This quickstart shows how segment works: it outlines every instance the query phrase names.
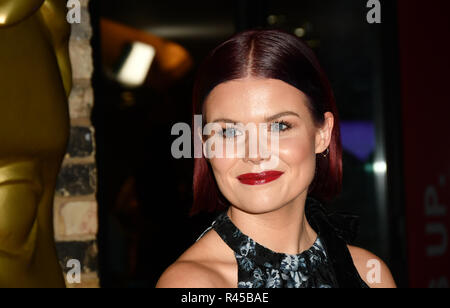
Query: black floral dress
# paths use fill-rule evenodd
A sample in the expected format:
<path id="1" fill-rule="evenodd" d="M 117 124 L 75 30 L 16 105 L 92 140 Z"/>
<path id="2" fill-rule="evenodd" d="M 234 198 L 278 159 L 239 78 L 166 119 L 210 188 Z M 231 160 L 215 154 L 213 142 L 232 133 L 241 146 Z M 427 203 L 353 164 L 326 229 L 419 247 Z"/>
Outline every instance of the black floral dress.
<path id="1" fill-rule="evenodd" d="M 339 274 L 335 270 L 336 262 L 331 262 L 327 252 L 325 241 L 319 229 L 324 228 L 314 228 L 314 224 L 311 225 L 319 235 L 313 245 L 308 249 L 299 254 L 293 255 L 275 252 L 259 244 L 249 237 L 241 232 L 233 223 L 225 211 L 219 214 L 210 227 L 205 230 L 199 239 L 210 230 L 214 229 L 222 239 L 234 252 L 238 267 L 238 288 L 329 288 L 346 287 L 339 283 Z M 368 287 L 361 279 L 352 265 L 346 264 L 353 272 L 354 277 L 357 281 L 356 285 L 349 286 Z M 318 206 L 318 202 L 312 198 L 308 198 L 305 210 L 306 215 L 311 214 L 311 206 Z"/>

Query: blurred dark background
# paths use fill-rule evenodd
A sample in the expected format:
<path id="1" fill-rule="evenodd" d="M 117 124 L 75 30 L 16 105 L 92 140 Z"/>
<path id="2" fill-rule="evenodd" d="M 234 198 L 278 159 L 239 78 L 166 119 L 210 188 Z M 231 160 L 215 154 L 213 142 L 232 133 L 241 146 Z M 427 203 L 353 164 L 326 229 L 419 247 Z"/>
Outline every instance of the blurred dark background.
<path id="1" fill-rule="evenodd" d="M 192 202 L 192 160 L 172 158 L 171 145 L 176 136 L 171 136 L 171 127 L 178 122 L 191 123 L 191 98 L 193 81 L 197 67 L 212 48 L 236 32 L 257 27 L 284 29 L 304 39 L 315 51 L 333 86 L 340 114 L 344 153 L 344 190 L 331 206 L 335 210 L 350 211 L 362 217 L 360 235 L 356 244 L 373 252 L 387 262 L 399 286 L 448 286 L 449 258 L 446 233 L 450 225 L 446 207 L 450 202 L 446 179 L 450 171 L 448 138 L 444 115 L 449 111 L 449 95 L 444 89 L 450 67 L 448 58 L 450 26 L 446 1 L 381 1 L 382 24 L 367 23 L 367 1 L 353 0 L 268 0 L 212 1 L 100 0 L 91 3 L 95 68 L 94 88 L 96 97 L 93 118 L 97 134 L 98 192 L 100 229 L 99 238 L 100 277 L 102 287 L 153 287 L 164 269 L 189 247 L 212 220 L 215 214 L 204 214 L 189 218 L 188 212 Z M 149 71 L 140 83 L 132 87 L 116 79 L 137 41 L 153 46 L 155 53 Z"/>

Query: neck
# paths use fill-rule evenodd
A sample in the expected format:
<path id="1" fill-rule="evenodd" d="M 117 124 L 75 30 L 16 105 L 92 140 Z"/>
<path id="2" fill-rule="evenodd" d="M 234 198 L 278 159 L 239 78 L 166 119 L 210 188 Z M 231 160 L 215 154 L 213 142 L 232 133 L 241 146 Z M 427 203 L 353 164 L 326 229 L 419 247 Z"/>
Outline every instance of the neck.
<path id="1" fill-rule="evenodd" d="M 259 214 L 254 214 L 243 211 L 231 205 L 227 213 L 233 223 L 245 234 L 263 246 L 278 253 L 297 254 L 309 249 L 313 244 L 318 236 L 306 220 L 305 212 L 306 192 L 300 195 L 295 199 L 280 208 L 270 212 Z"/>

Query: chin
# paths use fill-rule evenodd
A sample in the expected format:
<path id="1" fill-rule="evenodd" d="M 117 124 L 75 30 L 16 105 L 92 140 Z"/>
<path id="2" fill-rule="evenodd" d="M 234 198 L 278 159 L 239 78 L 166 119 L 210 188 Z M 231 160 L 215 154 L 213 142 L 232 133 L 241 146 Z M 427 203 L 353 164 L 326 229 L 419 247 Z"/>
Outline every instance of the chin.
<path id="1" fill-rule="evenodd" d="M 239 200 L 239 202 L 233 203 L 234 207 L 240 210 L 250 214 L 262 214 L 271 212 L 277 210 L 282 207 L 284 203 L 277 195 L 272 193 L 270 196 L 265 196 L 261 194 L 257 195 L 249 194 L 248 193 L 244 199 Z"/>

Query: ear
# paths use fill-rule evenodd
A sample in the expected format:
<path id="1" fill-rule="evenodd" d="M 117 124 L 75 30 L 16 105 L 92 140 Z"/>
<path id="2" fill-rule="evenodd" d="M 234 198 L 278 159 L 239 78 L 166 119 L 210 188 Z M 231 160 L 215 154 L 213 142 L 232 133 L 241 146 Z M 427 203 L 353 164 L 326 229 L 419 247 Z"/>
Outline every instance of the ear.
<path id="1" fill-rule="evenodd" d="M 204 142 L 203 129 L 202 127 L 198 127 L 196 132 L 198 140 L 200 140 L 203 145 Z"/>
<path id="2" fill-rule="evenodd" d="M 206 129 L 202 127 L 198 127 L 197 130 L 197 139 L 198 137 L 201 143 L 201 146 L 203 158 L 209 163 L 210 162 L 210 158 L 208 158 L 208 156 L 206 152 L 207 150 L 207 145 L 206 143 L 210 136 L 204 135 L 204 129 Z"/>
<path id="3" fill-rule="evenodd" d="M 315 139 L 315 153 L 323 153 L 329 147 L 331 140 L 332 133 L 334 125 L 334 117 L 332 113 L 327 111 L 324 115 L 325 120 L 323 126 L 317 129 Z"/>
<path id="4" fill-rule="evenodd" d="M 197 127 L 196 134 L 196 139 L 197 137 L 201 145 L 202 156 L 208 160 L 205 155 L 205 142 L 206 140 L 204 135 L 203 134 L 203 127 Z"/>

